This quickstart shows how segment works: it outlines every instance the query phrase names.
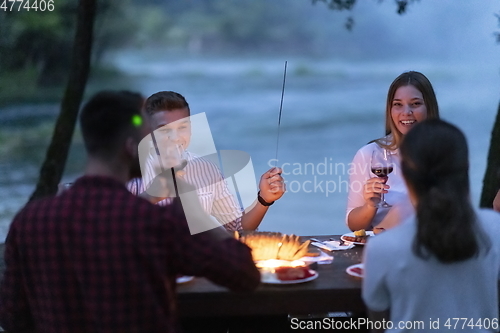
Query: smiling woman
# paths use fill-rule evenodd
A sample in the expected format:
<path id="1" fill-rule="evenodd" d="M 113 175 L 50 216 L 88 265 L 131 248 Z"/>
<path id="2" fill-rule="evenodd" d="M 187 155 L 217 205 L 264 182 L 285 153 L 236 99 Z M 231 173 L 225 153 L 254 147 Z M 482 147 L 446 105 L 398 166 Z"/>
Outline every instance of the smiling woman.
<path id="1" fill-rule="evenodd" d="M 400 168 L 399 147 L 404 136 L 414 125 L 428 118 L 439 118 L 439 110 L 434 90 L 429 80 L 420 72 L 410 71 L 402 74 L 393 81 L 388 91 L 386 107 L 386 136 L 373 141 L 359 150 L 351 163 L 350 182 L 346 218 L 347 225 L 352 230 L 366 229 L 370 230 L 375 226 L 387 229 L 398 223 L 412 211 L 407 192 Z M 370 163 L 373 151 L 380 151 L 391 156 L 393 171 L 390 176 L 380 177 L 370 172 L 370 168 L 365 166 Z M 391 206 L 384 206 L 380 209 L 378 204 L 382 199 L 382 194 L 387 194 L 385 198 Z M 365 186 L 351 186 L 361 183 Z M 391 214 L 387 214 L 392 210 Z"/>
<path id="2" fill-rule="evenodd" d="M 404 135 L 414 123 L 427 118 L 439 118 L 439 109 L 435 93 L 432 85 L 425 75 L 419 72 L 413 71 L 402 73 L 394 80 L 389 89 L 387 97 L 386 110 L 386 137 L 376 140 L 381 147 L 391 150 L 397 150 Z M 418 116 L 414 114 L 414 118 L 407 116 L 409 113 L 421 113 Z M 401 120 L 410 121 L 410 124 L 402 125 Z"/>

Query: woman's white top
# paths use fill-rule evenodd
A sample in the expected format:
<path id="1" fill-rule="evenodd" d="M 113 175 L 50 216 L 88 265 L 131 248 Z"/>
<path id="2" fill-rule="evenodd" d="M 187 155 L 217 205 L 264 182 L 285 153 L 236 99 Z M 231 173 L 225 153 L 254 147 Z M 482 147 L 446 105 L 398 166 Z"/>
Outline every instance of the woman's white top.
<path id="1" fill-rule="evenodd" d="M 363 197 L 364 186 L 367 180 L 376 176 L 371 171 L 371 164 L 372 152 L 375 150 L 384 150 L 377 143 L 373 142 L 366 145 L 358 150 L 350 165 L 349 172 L 349 190 L 347 203 L 346 222 L 349 214 L 353 209 L 364 205 L 365 201 Z M 402 206 L 405 211 L 409 210 L 413 211 L 409 201 L 407 188 L 402 175 L 399 150 L 392 151 L 388 150 L 391 155 L 393 164 L 393 171 L 389 174 L 387 183 L 390 187 L 385 195 L 385 201 L 395 207 L 394 211 Z M 378 225 L 385 217 L 391 208 L 378 208 L 376 214 L 371 223 L 372 228 Z"/>

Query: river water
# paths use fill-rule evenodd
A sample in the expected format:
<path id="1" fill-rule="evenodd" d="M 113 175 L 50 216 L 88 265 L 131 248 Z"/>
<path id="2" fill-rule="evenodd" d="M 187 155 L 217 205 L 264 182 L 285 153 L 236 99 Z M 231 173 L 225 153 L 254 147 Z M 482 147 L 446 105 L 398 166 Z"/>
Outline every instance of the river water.
<path id="1" fill-rule="evenodd" d="M 109 87 L 136 90 L 148 95 L 161 90 L 172 90 L 183 94 L 189 102 L 193 114 L 205 112 L 209 123 L 216 147 L 220 150 L 232 149 L 245 151 L 251 155 L 257 177 L 276 163 L 277 129 L 284 61 L 288 60 L 288 67 L 279 141 L 278 162 L 283 168 L 288 190 L 284 197 L 271 207 L 259 229 L 299 234 L 337 234 L 348 232 L 344 222 L 347 191 L 347 165 L 357 150 L 370 140 L 380 137 L 384 131 L 384 112 L 387 89 L 394 78 L 403 71 L 416 70 L 423 72 L 434 85 L 443 118 L 455 124 L 465 132 L 470 147 L 472 198 L 474 205 L 478 204 L 486 162 L 486 158 L 492 126 L 500 98 L 498 68 L 485 64 L 472 67 L 468 64 L 404 61 L 353 61 L 300 57 L 281 58 L 277 57 L 262 58 L 248 57 L 231 58 L 171 57 L 144 60 L 140 54 L 122 52 L 113 60 L 116 66 L 129 76 L 127 80 Z M 22 207 L 33 190 L 38 172 L 38 165 L 43 158 L 44 147 L 32 142 L 33 149 L 2 157 L 0 183 L 0 242 L 4 239 L 13 215 Z M 19 141 L 29 135 L 28 118 L 35 123 L 41 122 L 31 116 L 37 112 L 49 120 L 57 113 L 58 105 L 13 106 L 0 111 L 0 122 L 16 128 L 17 122 L 24 123 Z M 65 175 L 65 180 L 75 179 L 81 171 L 84 159 L 80 142 L 78 138 L 70 157 L 71 165 Z M 50 136 L 50 126 L 45 130 Z"/>

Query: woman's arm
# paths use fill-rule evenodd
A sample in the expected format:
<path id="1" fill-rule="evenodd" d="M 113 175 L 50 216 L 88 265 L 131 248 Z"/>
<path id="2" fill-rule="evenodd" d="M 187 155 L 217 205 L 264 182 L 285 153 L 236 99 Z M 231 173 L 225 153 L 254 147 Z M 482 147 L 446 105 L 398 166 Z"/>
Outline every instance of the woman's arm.
<path id="1" fill-rule="evenodd" d="M 374 217 L 376 215 L 377 209 L 375 206 L 372 206 L 365 203 L 363 206 L 356 207 L 349 212 L 347 219 L 347 224 L 350 230 L 354 231 L 362 229 L 367 229 L 369 228 Z"/>
<path id="2" fill-rule="evenodd" d="M 389 186 L 385 184 L 387 178 L 372 177 L 370 173 L 370 164 L 372 147 L 371 144 L 360 149 L 354 157 L 350 165 L 349 174 L 349 191 L 348 195 L 346 221 L 347 225 L 352 231 L 369 228 L 377 212 L 376 204 L 380 201 L 382 191 L 386 194 Z"/>

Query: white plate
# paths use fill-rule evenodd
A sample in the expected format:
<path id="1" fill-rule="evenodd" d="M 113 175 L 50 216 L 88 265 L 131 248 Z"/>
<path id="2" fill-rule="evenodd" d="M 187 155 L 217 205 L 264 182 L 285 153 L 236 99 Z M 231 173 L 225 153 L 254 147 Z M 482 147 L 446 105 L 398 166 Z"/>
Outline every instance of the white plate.
<path id="1" fill-rule="evenodd" d="M 280 280 L 275 277 L 275 278 L 266 279 L 262 279 L 261 282 L 265 284 L 285 285 L 290 284 L 296 284 L 308 282 L 314 280 L 318 277 L 319 274 L 315 271 L 313 269 L 309 271 L 314 273 L 315 274 L 311 276 L 303 279 L 291 280 Z"/>
<path id="2" fill-rule="evenodd" d="M 193 280 L 194 278 L 194 276 L 179 276 L 181 277 L 177 277 L 176 280 L 177 284 L 181 284 L 186 283 Z"/>
<path id="3" fill-rule="evenodd" d="M 349 232 L 351 233 L 347 233 L 341 236 L 341 240 L 345 241 L 344 242 L 356 245 L 365 245 L 365 243 L 355 242 L 349 241 L 343 237 L 346 237 L 344 236 L 351 237 L 355 237 L 354 232 Z M 373 231 L 366 231 L 366 235 L 372 237 L 370 236 L 374 236 L 374 235 Z"/>
<path id="4" fill-rule="evenodd" d="M 355 245 L 351 243 L 345 243 L 341 246 L 339 241 L 324 241 L 322 242 L 312 242 L 311 245 L 318 247 L 325 250 L 330 251 L 346 250 L 351 248 Z"/>
<path id="5" fill-rule="evenodd" d="M 360 264 L 352 265 L 348 267 L 347 268 L 346 270 L 347 274 L 348 274 L 355 277 L 363 278 L 364 272 L 364 266 L 361 262 Z M 352 269 L 359 268 L 363 270 L 363 273 L 361 274 L 360 274 Z"/>

